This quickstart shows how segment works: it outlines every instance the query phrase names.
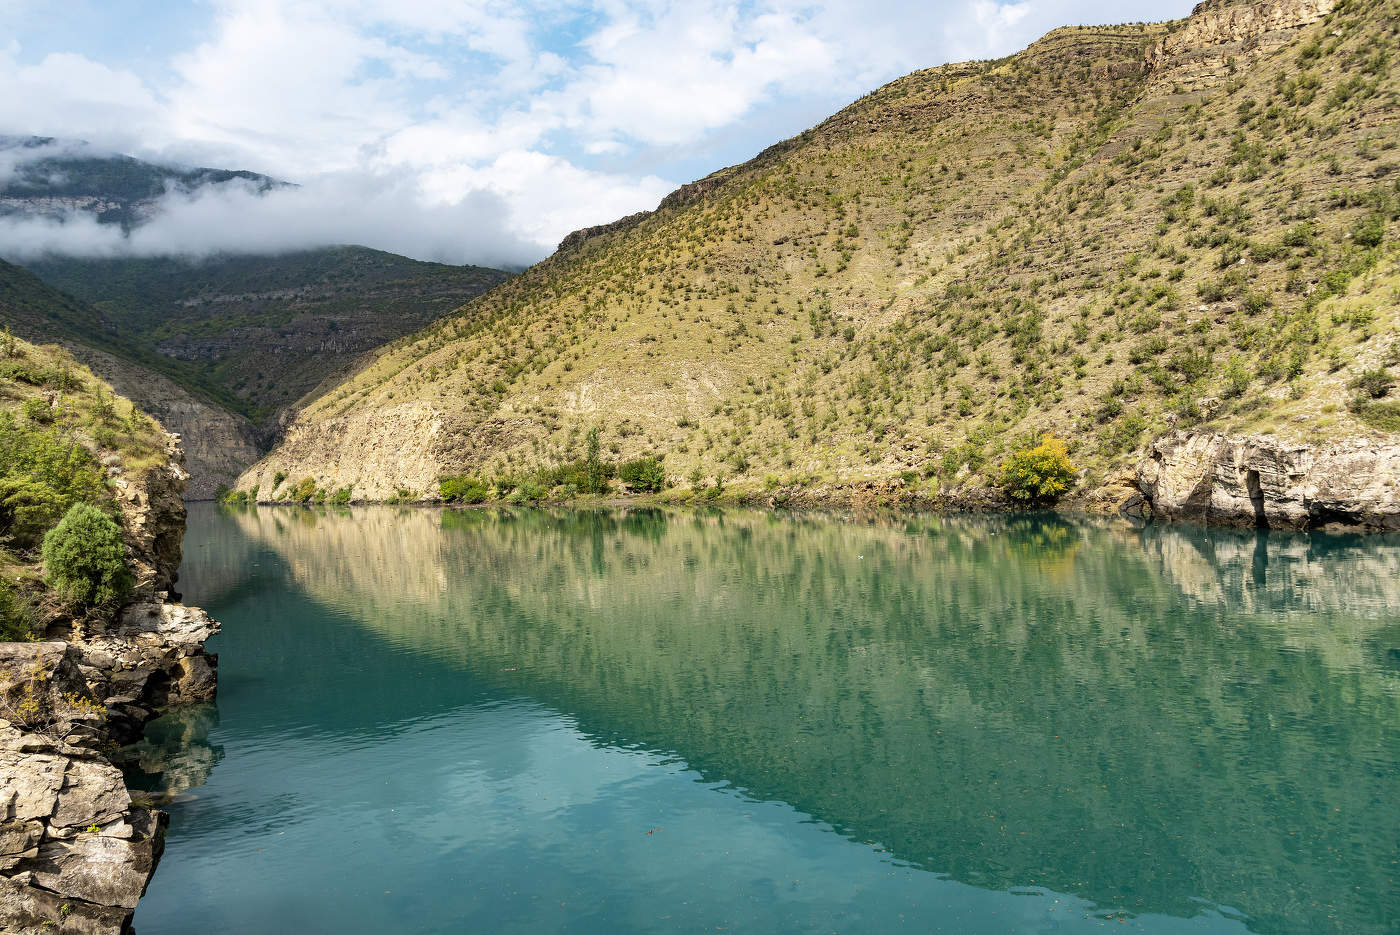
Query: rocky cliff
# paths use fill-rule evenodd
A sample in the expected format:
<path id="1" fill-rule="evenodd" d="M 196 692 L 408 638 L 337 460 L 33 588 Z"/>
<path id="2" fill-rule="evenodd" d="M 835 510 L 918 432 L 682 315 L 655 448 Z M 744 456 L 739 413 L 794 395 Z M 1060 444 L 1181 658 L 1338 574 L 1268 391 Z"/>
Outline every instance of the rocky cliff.
<path id="1" fill-rule="evenodd" d="M 1400 530 L 1400 444 L 1355 441 L 1320 445 L 1282 442 L 1267 436 L 1233 437 L 1221 434 L 1179 432 L 1155 442 L 1137 472 L 1138 485 L 1153 514 L 1162 518 L 1276 529 L 1301 529 L 1338 525 L 1383 530 Z"/>
<path id="2" fill-rule="evenodd" d="M 1207 0 L 1194 8 L 1190 17 L 1153 47 L 1146 56 L 1146 67 L 1155 82 L 1168 81 L 1185 88 L 1209 83 L 1248 64 L 1249 60 L 1292 41 L 1299 29 L 1311 25 L 1333 11 L 1337 0 L 1266 0 L 1256 3 L 1241 3 L 1230 0 Z"/>
<path id="3" fill-rule="evenodd" d="M 167 815 L 133 800 L 118 769 L 106 759 L 109 747 L 138 739 L 145 724 L 168 705 L 212 699 L 215 693 L 217 658 L 204 650 L 204 643 L 219 627 L 201 610 L 180 604 L 174 591 L 184 529 L 183 495 L 187 479 L 177 436 L 170 436 L 165 461 L 129 478 L 115 456 L 106 461 L 108 483 L 116 495 L 136 586 L 133 601 L 110 619 L 50 613 L 43 643 L 0 643 L 0 875 L 0 931 L 48 931 L 103 935 L 124 932 L 161 856 Z"/>

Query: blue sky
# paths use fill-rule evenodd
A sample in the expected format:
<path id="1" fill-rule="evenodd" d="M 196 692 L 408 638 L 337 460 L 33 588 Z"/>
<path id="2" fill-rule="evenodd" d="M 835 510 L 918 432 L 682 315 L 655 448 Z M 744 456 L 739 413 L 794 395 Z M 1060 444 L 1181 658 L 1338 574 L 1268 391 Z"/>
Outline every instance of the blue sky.
<path id="1" fill-rule="evenodd" d="M 0 99 L 0 133 L 70 137 L 142 157 L 260 171 L 303 184 L 280 206 L 227 198 L 193 207 L 165 236 L 147 235 L 144 250 L 191 242 L 214 248 L 285 247 L 293 241 L 351 240 L 424 258 L 518 264 L 539 259 L 569 230 L 654 206 L 665 192 L 811 126 L 858 96 L 907 71 L 952 61 L 1005 55 L 1058 25 L 1164 19 L 1186 15 L 1190 4 L 1160 0 L 970 0 L 815 4 L 793 0 L 736 3 L 719 0 L 532 0 L 516 4 L 451 0 L 217 0 L 189 3 L 0 0 Z M 0 247 L 19 238 L 77 250 L 132 248 L 86 241 L 108 235 L 77 224 L 41 233 L 11 231 Z"/>

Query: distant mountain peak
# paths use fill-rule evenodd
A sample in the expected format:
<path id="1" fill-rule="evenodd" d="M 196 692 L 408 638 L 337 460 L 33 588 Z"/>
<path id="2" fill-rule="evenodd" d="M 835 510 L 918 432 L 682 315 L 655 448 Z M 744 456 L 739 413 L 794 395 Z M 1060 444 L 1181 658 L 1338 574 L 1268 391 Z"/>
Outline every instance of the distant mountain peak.
<path id="1" fill-rule="evenodd" d="M 242 186 L 260 195 L 293 184 L 251 171 L 155 163 L 97 147 L 87 141 L 35 136 L 0 135 L 0 217 L 46 217 L 64 221 L 76 215 L 88 214 L 100 223 L 120 225 L 125 231 L 141 225 L 159 213 L 161 199 L 171 194 L 191 195 L 203 189 L 231 184 Z"/>

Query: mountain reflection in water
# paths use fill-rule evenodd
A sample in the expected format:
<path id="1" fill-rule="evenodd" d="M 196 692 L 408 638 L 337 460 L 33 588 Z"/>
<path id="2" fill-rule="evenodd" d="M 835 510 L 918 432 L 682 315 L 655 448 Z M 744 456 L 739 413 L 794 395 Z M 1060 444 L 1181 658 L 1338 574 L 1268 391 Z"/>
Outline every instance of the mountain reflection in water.
<path id="1" fill-rule="evenodd" d="M 169 851 L 136 920 L 142 933 L 171 931 L 180 913 L 209 914 L 213 932 L 281 921 L 326 931 L 691 930 L 729 924 L 752 929 L 877 931 L 903 922 L 920 931 L 1041 931 L 1099 927 L 1107 916 L 1143 931 L 1389 932 L 1400 922 L 1395 844 L 1400 840 L 1400 622 L 1400 543 L 1395 538 L 1286 535 L 1075 521 L 1046 516 L 851 519 L 749 512 L 439 510 L 383 507 L 332 510 L 192 508 L 181 589 L 224 621 L 218 719 L 158 736 L 188 776 L 204 763 L 210 783 L 176 797 Z M 328 886 L 316 914 L 293 896 Z M 149 750 L 140 774 L 163 773 Z"/>

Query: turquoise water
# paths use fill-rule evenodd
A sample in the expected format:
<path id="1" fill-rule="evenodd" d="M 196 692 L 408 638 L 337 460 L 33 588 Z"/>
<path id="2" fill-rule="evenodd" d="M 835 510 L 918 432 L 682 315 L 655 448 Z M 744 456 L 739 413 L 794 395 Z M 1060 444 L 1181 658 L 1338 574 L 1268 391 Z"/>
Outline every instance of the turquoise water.
<path id="1" fill-rule="evenodd" d="M 1397 932 L 1400 923 L 1400 540 L 1111 525 L 1043 517 L 861 520 L 757 513 L 219 509 L 192 508 L 181 589 L 222 621 L 219 702 L 153 723 L 132 778 L 172 801 L 167 854 L 135 918 L 138 933 L 699 932 Z"/>

